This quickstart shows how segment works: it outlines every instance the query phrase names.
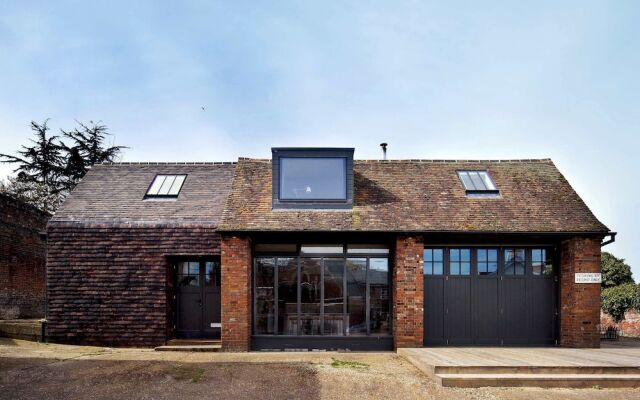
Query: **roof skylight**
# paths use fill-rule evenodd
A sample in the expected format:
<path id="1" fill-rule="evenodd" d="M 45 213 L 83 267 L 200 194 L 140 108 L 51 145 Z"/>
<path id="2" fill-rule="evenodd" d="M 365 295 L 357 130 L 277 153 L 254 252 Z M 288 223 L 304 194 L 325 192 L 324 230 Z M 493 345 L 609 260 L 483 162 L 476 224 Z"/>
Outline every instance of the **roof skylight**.
<path id="1" fill-rule="evenodd" d="M 186 175 L 156 175 L 146 194 L 147 197 L 177 197 L 186 178 Z"/>
<path id="2" fill-rule="evenodd" d="M 498 194 L 499 192 L 492 180 L 487 171 L 476 171 L 467 170 L 463 171 L 457 171 L 458 175 L 464 186 L 467 194 Z"/>

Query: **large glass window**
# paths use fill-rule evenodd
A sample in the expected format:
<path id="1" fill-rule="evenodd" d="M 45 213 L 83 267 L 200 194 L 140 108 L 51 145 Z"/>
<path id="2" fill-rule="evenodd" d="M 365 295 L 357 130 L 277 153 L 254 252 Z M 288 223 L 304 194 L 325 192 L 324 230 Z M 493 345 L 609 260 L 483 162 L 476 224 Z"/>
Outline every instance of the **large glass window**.
<path id="1" fill-rule="evenodd" d="M 347 319 L 348 323 L 347 330 L 347 335 L 359 335 L 366 334 L 367 329 L 366 324 L 366 268 L 367 258 L 348 258 L 346 263 L 347 285 Z"/>
<path id="2" fill-rule="evenodd" d="M 525 249 L 521 248 L 510 248 L 504 250 L 504 275 L 525 275 Z"/>
<path id="3" fill-rule="evenodd" d="M 424 251 L 424 275 L 442 275 L 443 273 L 444 258 L 443 257 L 443 249 L 438 249 L 426 248 Z"/>
<path id="4" fill-rule="evenodd" d="M 471 249 L 450 249 L 450 264 L 449 262 L 450 270 L 450 275 L 470 275 L 471 265 Z"/>
<path id="5" fill-rule="evenodd" d="M 391 334 L 390 270 L 388 257 L 377 253 L 382 251 L 379 247 L 373 246 L 373 253 L 349 257 L 343 252 L 341 256 L 337 255 L 320 256 L 321 252 L 315 250 L 311 256 L 306 256 L 302 253 L 296 257 L 272 255 L 256 256 L 254 266 L 254 333 L 266 335 L 306 335 L 349 336 Z"/>
<path id="6" fill-rule="evenodd" d="M 345 313 L 344 274 L 345 260 L 342 258 L 326 258 L 324 261 L 324 335 L 343 335 L 345 331 Z"/>
<path id="7" fill-rule="evenodd" d="M 258 258 L 256 261 L 256 271 L 255 292 L 256 300 L 255 304 L 256 310 L 256 319 L 255 323 L 256 329 L 256 333 L 261 334 L 271 334 L 275 333 L 275 259 L 271 258 Z"/>
<path id="8" fill-rule="evenodd" d="M 388 258 L 371 258 L 369 261 L 369 296 L 370 300 L 369 309 L 370 333 L 390 333 L 390 320 L 389 273 Z"/>
<path id="9" fill-rule="evenodd" d="M 297 258 L 277 258 L 278 284 L 278 309 L 278 333 L 286 335 L 296 335 L 298 327 L 298 313 L 297 308 L 298 304 L 297 297 L 298 280 L 297 275 Z"/>
<path id="10" fill-rule="evenodd" d="M 280 199 L 289 200 L 346 200 L 347 194 L 346 165 L 346 158 L 338 157 L 334 158 L 310 157 L 281 157 L 280 162 Z"/>

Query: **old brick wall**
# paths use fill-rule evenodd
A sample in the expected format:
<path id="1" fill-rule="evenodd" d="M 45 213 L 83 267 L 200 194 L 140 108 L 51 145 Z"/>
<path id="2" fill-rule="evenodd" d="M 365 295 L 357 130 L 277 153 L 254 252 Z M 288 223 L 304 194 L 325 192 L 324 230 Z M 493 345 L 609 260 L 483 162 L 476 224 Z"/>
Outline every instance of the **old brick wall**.
<path id="1" fill-rule="evenodd" d="M 600 240 L 593 238 L 583 238 L 577 237 L 562 241 L 561 247 L 560 278 L 560 345 L 564 347 L 595 348 L 600 347 L 600 335 L 599 330 L 601 305 L 600 300 L 600 284 L 596 283 L 584 284 L 575 284 L 574 276 L 575 272 L 586 272 L 597 273 L 601 272 L 600 259 L 601 253 Z"/>
<path id="2" fill-rule="evenodd" d="M 424 308 L 423 267 L 423 254 L 424 248 L 422 236 L 406 236 L 402 235 L 397 237 L 395 247 L 395 266 L 393 272 L 393 294 L 394 342 L 395 348 L 410 347 L 423 347 L 423 312 Z"/>
<path id="3" fill-rule="evenodd" d="M 249 351 L 251 334 L 251 295 L 251 242 L 248 237 L 226 236 L 222 238 L 221 246 L 222 252 L 221 258 L 222 292 L 221 298 L 222 306 L 221 318 L 222 324 L 221 338 L 224 351 Z"/>
<path id="4" fill-rule="evenodd" d="M 0 319 L 29 318 L 39 318 L 44 317 L 45 302 L 45 277 L 46 243 L 40 236 L 40 232 L 44 232 L 50 215 L 3 194 L 0 194 Z"/>
<path id="5" fill-rule="evenodd" d="M 640 312 L 636 310 L 630 310 L 625 313 L 625 319 L 619 322 L 620 323 L 615 323 L 611 317 L 605 312 L 601 312 L 600 319 L 600 323 L 603 328 L 610 326 L 616 327 L 620 329 L 622 336 L 629 337 L 633 337 L 640 338 Z"/>
<path id="6" fill-rule="evenodd" d="M 167 330 L 174 323 L 168 319 L 167 282 L 168 256 L 204 256 L 219 255 L 220 237 L 212 225 L 194 225 L 140 224 L 95 224 L 87 225 L 55 222 L 48 227 L 48 338 L 56 342 L 119 346 L 154 346 L 162 344 L 168 339 Z"/>

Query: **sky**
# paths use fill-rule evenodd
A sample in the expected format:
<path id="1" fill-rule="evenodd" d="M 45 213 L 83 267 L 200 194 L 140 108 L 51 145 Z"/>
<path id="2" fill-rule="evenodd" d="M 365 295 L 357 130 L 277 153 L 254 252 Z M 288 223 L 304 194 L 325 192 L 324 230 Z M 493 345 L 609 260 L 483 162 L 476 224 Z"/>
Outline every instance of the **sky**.
<path id="1" fill-rule="evenodd" d="M 129 146 L 121 161 L 234 161 L 238 156 L 269 157 L 271 146 L 315 146 L 356 147 L 355 158 L 380 158 L 379 142 L 389 142 L 389 158 L 484 159 L 551 158 L 597 217 L 618 234 L 616 242 L 603 248 L 631 263 L 636 280 L 640 280 L 640 157 L 640 1 L 541 1 L 531 2 L 453 1 L 323 2 L 201 1 L 57 1 L 53 2 L 4 0 L 0 4 L 0 152 L 13 152 L 29 140 L 29 121 L 50 119 L 52 129 L 71 129 L 76 121 L 101 121 L 109 127 L 115 144 Z M 11 173 L 10 165 L 0 165 L 0 179 Z"/>

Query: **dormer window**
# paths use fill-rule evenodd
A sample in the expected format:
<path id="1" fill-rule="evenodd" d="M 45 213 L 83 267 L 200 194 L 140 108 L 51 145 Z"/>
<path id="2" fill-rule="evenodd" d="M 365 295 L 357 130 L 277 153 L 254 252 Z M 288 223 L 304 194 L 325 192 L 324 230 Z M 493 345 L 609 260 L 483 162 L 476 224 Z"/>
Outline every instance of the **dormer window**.
<path id="1" fill-rule="evenodd" d="M 273 204 L 274 208 L 334 209 L 351 208 L 353 192 L 353 149 L 316 148 L 312 149 L 302 148 L 273 148 Z"/>

